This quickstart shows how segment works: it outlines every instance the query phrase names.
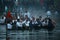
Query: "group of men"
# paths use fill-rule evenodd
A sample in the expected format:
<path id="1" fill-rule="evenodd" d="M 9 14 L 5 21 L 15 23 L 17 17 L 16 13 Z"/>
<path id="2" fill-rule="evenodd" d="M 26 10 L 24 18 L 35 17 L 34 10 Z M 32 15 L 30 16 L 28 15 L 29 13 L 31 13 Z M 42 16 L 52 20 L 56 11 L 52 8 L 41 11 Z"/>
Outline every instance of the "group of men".
<path id="1" fill-rule="evenodd" d="M 5 22 L 7 26 L 7 29 L 18 29 L 18 30 L 31 29 L 32 30 L 32 29 L 38 30 L 42 28 L 45 29 L 49 30 L 50 32 L 52 30 L 55 28 L 56 25 L 55 24 L 57 24 L 50 17 L 47 16 L 46 18 L 43 19 L 42 16 L 40 16 L 37 18 L 34 17 L 34 16 L 30 17 L 30 15 L 29 16 L 27 11 L 25 12 L 25 15 L 23 16 L 21 14 L 20 16 L 17 16 L 17 18 L 12 16 L 10 13 L 10 11 L 7 13 L 7 15 L 4 17 L 5 18 Z M 5 17 L 6 17 L 6 18 Z"/>

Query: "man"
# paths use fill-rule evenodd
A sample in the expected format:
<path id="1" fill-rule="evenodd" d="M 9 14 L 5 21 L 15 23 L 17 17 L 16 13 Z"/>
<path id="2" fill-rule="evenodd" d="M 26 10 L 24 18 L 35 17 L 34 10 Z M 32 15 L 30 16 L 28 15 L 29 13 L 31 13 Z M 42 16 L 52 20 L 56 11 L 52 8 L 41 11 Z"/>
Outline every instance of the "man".
<path id="1" fill-rule="evenodd" d="M 10 10 L 9 10 L 6 16 L 6 18 L 12 19 L 12 16 Z"/>
<path id="2" fill-rule="evenodd" d="M 47 11 L 47 16 L 50 17 L 51 17 L 52 13 L 51 15 L 51 11 Z"/>
<path id="3" fill-rule="evenodd" d="M 25 18 L 23 22 L 24 23 L 24 27 L 25 29 L 29 29 L 29 26 L 30 20 L 26 14 L 25 17 Z"/>
<path id="4" fill-rule="evenodd" d="M 24 18 L 26 14 L 30 19 L 30 13 L 27 11 L 25 11 L 24 16 Z"/>
<path id="5" fill-rule="evenodd" d="M 7 23 L 12 21 L 12 17 L 13 18 L 11 14 L 10 10 L 9 10 L 6 16 L 6 21 Z"/>
<path id="6" fill-rule="evenodd" d="M 32 17 L 32 21 L 31 19 L 29 25 L 30 29 L 34 29 L 36 25 L 35 26 L 36 22 L 35 17 Z"/>
<path id="7" fill-rule="evenodd" d="M 37 26 L 39 30 L 42 26 L 42 16 L 38 16 L 40 17 L 37 19 L 36 18 L 37 24 Z"/>
<path id="8" fill-rule="evenodd" d="M 12 28 L 11 22 L 8 22 L 7 25 L 7 29 L 9 30 L 13 29 Z"/>
<path id="9" fill-rule="evenodd" d="M 20 21 L 18 18 L 16 25 L 18 28 L 18 30 L 21 30 L 23 26 L 23 22 L 20 18 Z"/>

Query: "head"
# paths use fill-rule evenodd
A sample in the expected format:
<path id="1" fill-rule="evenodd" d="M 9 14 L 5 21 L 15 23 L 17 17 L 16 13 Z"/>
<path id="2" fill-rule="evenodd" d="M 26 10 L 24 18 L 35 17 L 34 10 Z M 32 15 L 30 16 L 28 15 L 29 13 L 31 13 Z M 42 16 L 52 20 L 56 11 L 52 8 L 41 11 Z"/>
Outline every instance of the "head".
<path id="1" fill-rule="evenodd" d="M 28 15 L 25 15 L 25 19 L 29 18 L 28 17 Z"/>
<path id="2" fill-rule="evenodd" d="M 24 12 L 27 13 L 27 11 Z"/>
<path id="3" fill-rule="evenodd" d="M 40 21 L 42 18 L 42 16 L 39 16 Z"/>
<path id="4" fill-rule="evenodd" d="M 20 19 L 17 19 L 18 22 L 20 22 Z"/>

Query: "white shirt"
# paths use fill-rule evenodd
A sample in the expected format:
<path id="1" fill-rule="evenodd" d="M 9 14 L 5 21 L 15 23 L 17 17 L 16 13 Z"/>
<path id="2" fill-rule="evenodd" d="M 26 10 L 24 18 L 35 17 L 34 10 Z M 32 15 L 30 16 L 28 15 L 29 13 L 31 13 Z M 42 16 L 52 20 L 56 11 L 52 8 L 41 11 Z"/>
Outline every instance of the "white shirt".
<path id="1" fill-rule="evenodd" d="M 30 21 L 28 21 L 24 24 L 27 26 L 29 26 Z"/>
<path id="2" fill-rule="evenodd" d="M 18 27 L 22 27 L 22 24 L 24 23 L 18 22 L 16 24 Z"/>
<path id="3" fill-rule="evenodd" d="M 24 14 L 24 18 L 25 16 L 26 15 L 30 18 L 31 17 L 29 12 L 25 13 Z"/>
<path id="4" fill-rule="evenodd" d="M 51 16 L 51 11 L 47 11 L 47 16 Z"/>
<path id="5" fill-rule="evenodd" d="M 16 21 L 17 23 L 17 20 L 12 20 L 12 24 L 13 23 Z"/>
<path id="6" fill-rule="evenodd" d="M 30 21 L 27 21 L 26 23 L 26 19 L 23 23 L 27 26 L 29 26 Z"/>
<path id="7" fill-rule="evenodd" d="M 12 29 L 12 25 L 8 23 L 7 26 L 8 29 Z"/>
<path id="8" fill-rule="evenodd" d="M 5 19 L 0 19 L 0 23 L 4 23 L 5 21 Z"/>
<path id="9" fill-rule="evenodd" d="M 48 24 L 46 22 L 42 22 L 42 26 L 44 26 Z"/>
<path id="10" fill-rule="evenodd" d="M 7 17 L 4 17 L 4 21 L 6 18 Z"/>
<path id="11" fill-rule="evenodd" d="M 20 19 L 19 15 L 17 18 L 18 19 Z"/>

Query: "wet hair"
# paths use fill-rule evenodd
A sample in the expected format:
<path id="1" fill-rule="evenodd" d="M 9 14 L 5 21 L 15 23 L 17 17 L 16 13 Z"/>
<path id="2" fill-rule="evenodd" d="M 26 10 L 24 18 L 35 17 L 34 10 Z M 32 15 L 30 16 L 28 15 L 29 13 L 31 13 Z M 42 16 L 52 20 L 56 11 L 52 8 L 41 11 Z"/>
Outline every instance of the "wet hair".
<path id="1" fill-rule="evenodd" d="M 39 21 L 39 18 L 37 18 L 36 21 Z"/>
<path id="2" fill-rule="evenodd" d="M 21 20 L 17 19 L 18 22 Z"/>

